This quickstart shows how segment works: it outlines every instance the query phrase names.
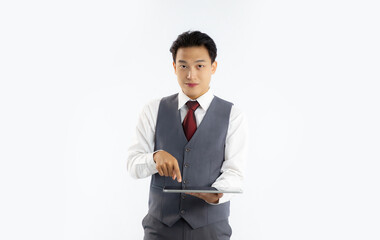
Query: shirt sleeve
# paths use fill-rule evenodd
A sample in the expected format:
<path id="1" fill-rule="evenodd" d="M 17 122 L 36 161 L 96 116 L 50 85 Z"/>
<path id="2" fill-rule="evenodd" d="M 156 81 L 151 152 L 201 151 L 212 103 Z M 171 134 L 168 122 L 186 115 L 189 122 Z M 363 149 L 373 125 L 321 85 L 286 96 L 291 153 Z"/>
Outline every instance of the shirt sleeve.
<path id="1" fill-rule="evenodd" d="M 153 159 L 153 154 L 158 151 L 154 151 L 154 144 L 155 128 L 159 105 L 161 99 L 155 99 L 150 102 L 144 106 L 139 116 L 138 122 L 135 130 L 135 134 L 133 140 L 133 144 L 128 148 L 127 155 L 127 169 L 130 174 L 133 178 L 143 178 L 148 177 L 158 172 L 155 163 Z"/>
<path id="2" fill-rule="evenodd" d="M 246 162 L 247 153 L 248 129 L 248 125 L 246 115 L 238 108 L 233 105 L 231 110 L 229 126 L 226 139 L 225 150 L 225 159 L 222 165 L 221 170 L 221 174 L 211 186 L 219 190 L 225 190 L 233 188 L 237 188 L 243 190 L 244 171 Z M 236 194 L 232 193 L 224 193 L 222 197 L 220 198 L 218 203 L 214 204 L 210 203 L 210 204 L 215 205 L 223 203 L 228 201 Z"/>

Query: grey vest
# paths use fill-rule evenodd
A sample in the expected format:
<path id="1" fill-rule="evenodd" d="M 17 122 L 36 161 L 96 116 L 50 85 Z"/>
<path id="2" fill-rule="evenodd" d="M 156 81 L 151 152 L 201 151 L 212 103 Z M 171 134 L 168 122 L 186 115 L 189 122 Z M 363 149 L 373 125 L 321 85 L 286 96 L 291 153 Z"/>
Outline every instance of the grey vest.
<path id="1" fill-rule="evenodd" d="M 182 126 L 180 112 L 178 109 L 178 93 L 170 96 L 162 98 L 159 107 L 156 126 L 154 151 L 161 149 L 167 151 L 177 159 L 182 176 L 181 184 L 169 177 L 162 177 L 157 173 L 152 175 L 149 196 L 149 214 L 158 219 L 167 225 L 171 226 L 182 217 L 190 224 L 192 228 L 197 228 L 228 218 L 230 211 L 230 203 L 228 202 L 217 205 L 212 205 L 207 203 L 203 200 L 186 194 L 168 193 L 161 192 L 164 186 L 173 186 L 184 189 L 185 187 L 192 186 L 210 187 L 221 174 L 220 170 L 224 159 L 225 143 L 229 122 L 231 108 L 233 104 L 215 96 L 212 101 L 202 121 L 190 141 L 187 140 Z"/>

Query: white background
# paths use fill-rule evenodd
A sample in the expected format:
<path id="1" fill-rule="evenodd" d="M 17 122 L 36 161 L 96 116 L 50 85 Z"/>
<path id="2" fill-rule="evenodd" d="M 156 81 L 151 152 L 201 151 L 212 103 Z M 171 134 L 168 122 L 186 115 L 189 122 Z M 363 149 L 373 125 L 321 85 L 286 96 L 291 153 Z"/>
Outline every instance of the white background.
<path id="1" fill-rule="evenodd" d="M 141 220 L 147 211 L 149 178 L 137 180 L 131 178 L 126 169 L 126 151 L 132 140 L 139 113 L 149 100 L 179 92 L 169 47 L 179 34 L 188 30 L 199 30 L 211 35 L 218 48 L 218 68 L 212 79 L 211 86 L 217 96 L 233 102 L 245 111 L 250 123 L 250 150 L 244 194 L 231 200 L 231 222 L 234 240 L 248 239 L 261 240 L 380 239 L 380 175 L 380 110 L 380 72 L 380 9 L 378 1 L 363 0 L 359 1 L 335 0 L 303 1 L 299 0 L 213 1 L 154 0 L 148 1 L 1 1 L 0 6 L 0 181 L 1 186 L 0 211 L 1 239 L 111 240 L 142 239 Z"/>

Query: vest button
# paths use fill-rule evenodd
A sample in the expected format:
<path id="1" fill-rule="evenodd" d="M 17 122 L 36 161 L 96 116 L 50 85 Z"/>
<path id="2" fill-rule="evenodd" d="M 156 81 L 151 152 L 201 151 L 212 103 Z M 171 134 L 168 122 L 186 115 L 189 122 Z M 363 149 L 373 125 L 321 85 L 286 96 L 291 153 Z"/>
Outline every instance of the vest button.
<path id="1" fill-rule="evenodd" d="M 183 216 L 185 214 L 185 210 L 181 210 L 180 214 L 181 213 Z"/>
<path id="2" fill-rule="evenodd" d="M 189 166 L 186 162 L 184 166 L 186 168 Z"/>
<path id="3" fill-rule="evenodd" d="M 185 194 L 181 194 L 181 198 L 184 199 L 185 199 Z"/>
<path id="4" fill-rule="evenodd" d="M 192 149 L 189 148 L 186 148 L 185 151 L 188 152 Z"/>
<path id="5" fill-rule="evenodd" d="M 185 185 L 187 181 L 186 180 L 185 178 L 183 181 L 183 182 Z"/>

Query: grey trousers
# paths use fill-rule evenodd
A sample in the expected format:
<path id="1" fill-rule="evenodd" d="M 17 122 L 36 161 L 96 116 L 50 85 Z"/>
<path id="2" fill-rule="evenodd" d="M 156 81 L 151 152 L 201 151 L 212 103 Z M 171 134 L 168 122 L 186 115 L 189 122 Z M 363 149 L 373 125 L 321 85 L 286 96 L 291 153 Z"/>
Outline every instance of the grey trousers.
<path id="1" fill-rule="evenodd" d="M 190 225 L 182 218 L 178 221 L 171 227 L 169 227 L 160 221 L 148 214 L 147 214 L 142 221 L 142 225 L 144 229 L 144 240 L 229 240 L 232 232 L 228 219 L 224 220 L 202 227 L 196 229 L 192 229 Z"/>

